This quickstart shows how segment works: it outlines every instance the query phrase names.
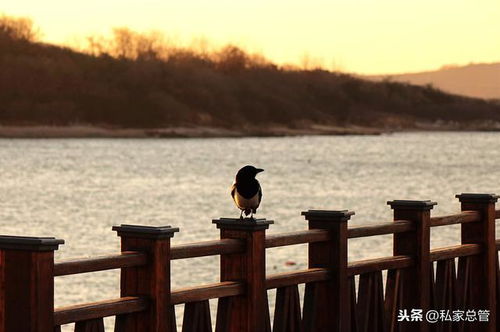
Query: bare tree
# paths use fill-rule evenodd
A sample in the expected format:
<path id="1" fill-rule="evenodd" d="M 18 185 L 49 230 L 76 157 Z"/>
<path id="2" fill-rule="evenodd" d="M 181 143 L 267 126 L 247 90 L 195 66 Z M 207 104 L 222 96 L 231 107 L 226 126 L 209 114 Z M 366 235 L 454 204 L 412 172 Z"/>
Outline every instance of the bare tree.
<path id="1" fill-rule="evenodd" d="M 29 18 L 21 17 L 9 17 L 3 14 L 0 18 L 0 35 L 5 36 L 12 39 L 24 40 L 33 42 L 37 40 L 41 34 L 39 28 L 34 27 L 33 21 Z"/>

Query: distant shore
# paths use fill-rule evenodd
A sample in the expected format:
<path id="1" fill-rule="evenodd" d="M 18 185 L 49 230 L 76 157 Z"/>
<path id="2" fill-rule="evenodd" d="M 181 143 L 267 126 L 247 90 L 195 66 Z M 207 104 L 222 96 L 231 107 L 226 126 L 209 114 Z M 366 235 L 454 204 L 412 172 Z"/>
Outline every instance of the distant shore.
<path id="1" fill-rule="evenodd" d="M 341 127 L 331 126 L 315 125 L 307 128 L 300 128 L 296 129 L 277 126 L 256 127 L 250 128 L 234 129 L 211 127 L 180 127 L 158 128 L 120 128 L 89 126 L 0 126 L 0 138 L 194 138 L 227 137 L 261 137 L 315 135 L 378 135 L 389 131 L 374 128 L 362 127 L 357 126 Z"/>
<path id="2" fill-rule="evenodd" d="M 278 126 L 249 127 L 238 129 L 233 129 L 214 127 L 179 127 L 157 128 L 121 128 L 89 126 L 0 126 L 0 138 L 206 138 L 229 137 L 270 137 L 316 135 L 377 135 L 395 132 L 432 131 L 500 131 L 497 126 L 479 126 L 461 127 L 446 125 L 419 124 L 414 127 L 393 129 L 356 126 L 349 126 L 345 127 L 324 125 L 313 125 L 303 128 L 290 128 Z"/>

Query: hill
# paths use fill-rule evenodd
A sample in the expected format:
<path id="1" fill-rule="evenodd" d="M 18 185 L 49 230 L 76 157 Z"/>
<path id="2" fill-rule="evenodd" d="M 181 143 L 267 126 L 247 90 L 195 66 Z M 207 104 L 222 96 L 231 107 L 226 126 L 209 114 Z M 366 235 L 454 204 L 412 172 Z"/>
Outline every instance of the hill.
<path id="1" fill-rule="evenodd" d="M 419 128 L 448 129 L 496 129 L 500 120 L 500 105 L 488 101 L 444 93 L 431 86 L 417 86 L 389 81 L 375 82 L 324 70 L 306 70 L 279 67 L 256 55 L 248 54 L 231 45 L 210 53 L 183 48 L 163 48 L 156 37 L 142 35 L 123 29 L 115 31 L 114 40 L 94 42 L 91 50 L 82 52 L 67 48 L 37 42 L 29 24 L 6 18 L 0 22 L 0 128 L 18 128 L 2 136 L 23 136 L 30 127 L 66 127 L 89 128 L 102 127 L 115 130 L 140 129 L 144 135 L 189 136 L 314 134 L 338 133 L 342 134 Z M 125 136 L 138 134 L 129 130 Z"/>
<path id="2" fill-rule="evenodd" d="M 409 74 L 366 76 L 370 79 L 380 80 L 388 78 L 397 82 L 407 82 L 412 84 L 421 85 L 431 84 L 438 88 L 451 93 L 480 98 L 491 99 L 500 99 L 500 63 L 491 63 L 489 64 L 470 64 L 466 66 L 446 66 L 438 70 L 416 73 L 407 73 Z"/>

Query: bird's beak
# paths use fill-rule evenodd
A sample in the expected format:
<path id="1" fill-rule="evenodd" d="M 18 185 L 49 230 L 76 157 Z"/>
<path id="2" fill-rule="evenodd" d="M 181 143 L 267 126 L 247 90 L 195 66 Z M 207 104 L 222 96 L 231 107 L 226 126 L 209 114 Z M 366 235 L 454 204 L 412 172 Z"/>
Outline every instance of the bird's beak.
<path id="1" fill-rule="evenodd" d="M 256 173 L 259 173 L 264 171 L 264 169 L 261 169 L 257 168 L 256 171 Z"/>

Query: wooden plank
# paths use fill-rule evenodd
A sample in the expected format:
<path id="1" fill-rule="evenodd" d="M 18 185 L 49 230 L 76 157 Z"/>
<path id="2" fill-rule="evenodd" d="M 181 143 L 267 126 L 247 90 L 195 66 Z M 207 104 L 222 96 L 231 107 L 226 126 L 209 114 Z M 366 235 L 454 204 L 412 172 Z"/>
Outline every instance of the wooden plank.
<path id="1" fill-rule="evenodd" d="M 429 272 L 431 268 L 430 253 L 430 211 L 436 203 L 429 201 L 419 201 L 395 200 L 388 203 L 394 211 L 394 220 L 408 220 L 414 223 L 416 231 L 394 234 L 393 245 L 393 255 L 396 256 L 402 255 L 414 257 L 414 264 L 403 270 L 399 280 L 403 284 L 402 291 L 402 307 L 408 309 L 414 308 L 421 309 L 426 312 L 430 309 L 431 301 L 431 292 L 432 286 Z M 430 328 L 429 324 L 425 319 L 419 322 L 400 322 L 397 327 L 406 332 L 428 332 Z"/>
<path id="2" fill-rule="evenodd" d="M 163 320 L 170 318 L 167 311 L 165 310 L 168 304 L 165 298 L 165 291 L 157 292 L 158 276 L 164 283 L 162 286 L 169 289 L 170 285 L 169 275 L 166 277 L 167 270 L 165 269 L 166 265 L 170 265 L 168 254 L 170 244 L 167 242 L 165 248 L 165 241 L 157 241 L 153 239 L 143 238 L 136 238 L 135 241 L 137 250 L 148 252 L 149 259 L 148 266 L 138 267 L 133 267 L 136 271 L 137 285 L 136 284 L 137 293 L 135 296 L 146 294 L 150 297 L 150 305 L 147 312 L 139 312 L 128 316 L 133 316 L 135 320 L 134 324 L 137 332 L 149 332 L 158 331 L 158 325 L 161 324 L 164 330 L 167 325 Z M 158 254 L 164 258 L 158 262 Z M 122 235 L 122 241 L 127 240 Z M 156 299 L 157 295 L 159 295 L 159 299 Z"/>
<path id="3" fill-rule="evenodd" d="M 262 219 L 247 220 L 243 222 L 239 219 L 219 219 L 213 221 L 221 231 L 221 239 L 238 239 L 245 242 L 245 252 L 238 254 L 225 254 L 221 255 L 220 267 L 220 277 L 222 282 L 227 281 L 240 281 L 244 283 L 246 287 L 244 295 L 233 297 L 232 296 L 229 315 L 226 319 L 228 332 L 243 332 L 266 331 L 266 317 L 267 295 L 265 285 L 265 231 L 273 221 Z"/>
<path id="4" fill-rule="evenodd" d="M 244 284 L 240 282 L 227 281 L 223 282 L 192 287 L 173 290 L 171 296 L 171 303 L 175 305 L 178 304 L 190 302 L 197 302 L 210 299 L 234 296 L 242 295 L 245 290 Z"/>
<path id="5" fill-rule="evenodd" d="M 7 320 L 6 313 L 8 305 L 7 304 L 7 291 L 3 288 L 8 278 L 8 270 L 6 267 L 6 253 L 4 250 L 0 250 L 0 285 L 3 285 L 0 288 L 0 331 L 5 330 L 6 320 Z"/>
<path id="6" fill-rule="evenodd" d="M 323 268 L 313 268 L 309 269 L 282 273 L 270 275 L 266 280 L 266 289 L 271 289 L 289 286 L 305 283 L 313 282 L 318 281 L 325 281 L 331 278 L 330 274 L 327 269 Z"/>
<path id="7" fill-rule="evenodd" d="M 470 263 L 473 257 L 460 257 L 458 265 L 457 281 L 456 288 L 457 286 L 456 302 L 458 308 L 463 309 L 467 308 L 470 304 L 470 298 L 472 295 L 470 289 Z"/>
<path id="8" fill-rule="evenodd" d="M 398 221 L 369 225 L 352 227 L 348 229 L 348 238 L 355 238 L 372 236 L 390 234 L 401 233 L 411 231 L 415 228 L 412 223 L 408 221 L 402 220 Z"/>
<path id="9" fill-rule="evenodd" d="M 126 268 L 121 268 L 120 275 L 120 297 L 136 297 L 138 294 L 138 267 L 130 267 Z M 116 325 L 120 329 L 114 328 L 118 332 L 137 332 L 137 316 L 126 313 L 127 314 L 120 314 L 116 316 Z M 134 238 L 129 238 L 125 241 L 123 238 L 121 241 L 121 251 L 130 251 L 137 250 L 137 240 Z"/>
<path id="10" fill-rule="evenodd" d="M 210 315 L 209 300 L 203 300 L 205 301 L 192 302 L 186 303 L 184 313 L 182 332 L 212 332 L 212 327 Z"/>
<path id="11" fill-rule="evenodd" d="M 171 248 L 171 260 L 208 256 L 213 255 L 227 254 L 231 254 L 240 253 L 244 251 L 244 242 L 240 240 L 236 239 L 221 239 L 219 240 L 208 241 L 200 242 L 190 243 L 173 246 Z"/>
<path id="12" fill-rule="evenodd" d="M 497 306 L 497 317 L 500 317 L 500 276 L 500 269 L 499 256 L 497 252 L 496 264 L 497 278 L 496 276 L 497 295 L 496 294 Z"/>
<path id="13" fill-rule="evenodd" d="M 376 272 L 371 272 L 360 275 L 358 293 L 358 298 L 356 307 L 357 323 L 357 332 L 384 332 L 384 300 L 382 278 L 381 270 Z"/>
<path id="14" fill-rule="evenodd" d="M 303 324 L 304 332 L 314 332 L 319 330 L 319 321 L 316 317 L 319 311 L 324 309 L 320 307 L 322 294 L 321 293 L 321 289 L 325 287 L 326 282 L 310 282 L 305 285 L 304 301 L 303 310 Z"/>
<path id="15" fill-rule="evenodd" d="M 134 314 L 120 315 L 119 324 L 126 330 L 122 332 L 142 332 L 167 331 L 172 325 L 170 303 L 171 288 L 170 283 L 170 240 L 178 229 L 170 226 L 152 226 L 122 225 L 112 227 L 121 238 L 122 251 L 136 251 L 143 252 L 148 255 L 148 264 L 143 266 L 127 267 L 121 269 L 121 286 L 120 293 L 122 297 L 129 296 L 147 296 L 151 299 L 147 312 L 139 312 Z"/>
<path id="16" fill-rule="evenodd" d="M 462 211 L 461 213 L 452 215 L 433 217 L 431 219 L 431 227 L 443 226 L 448 225 L 476 222 L 480 221 L 481 217 L 480 213 L 476 211 Z"/>
<path id="17" fill-rule="evenodd" d="M 448 260 L 453 258 L 469 256 L 476 255 L 482 252 L 481 246 L 477 244 L 467 244 L 463 245 L 460 245 L 438 248 L 431 250 L 430 255 L 430 260 L 435 261 Z"/>
<path id="18" fill-rule="evenodd" d="M 326 295 L 323 291 L 327 283 L 319 281 L 321 282 L 314 282 L 306 283 L 304 298 L 303 315 L 303 330 L 306 332 L 327 331 L 322 329 L 320 322 L 316 317 L 321 311 L 328 314 L 329 310 L 325 310 L 325 307 L 320 307 L 322 299 Z M 356 312 L 355 308 L 356 304 L 356 299 L 354 278 L 349 276 L 347 284 L 347 299 L 349 300 L 343 302 L 346 311 L 347 327 L 344 331 L 351 331 L 356 332 L 356 320 L 355 318 Z"/>
<path id="19" fill-rule="evenodd" d="M 219 298 L 217 308 L 216 326 L 215 331 L 218 332 L 230 332 L 231 314 L 233 311 L 232 307 L 232 303 L 235 299 L 232 297 L 222 297 L 224 298 Z"/>
<path id="20" fill-rule="evenodd" d="M 170 329 L 167 329 L 168 332 L 177 332 L 176 315 L 175 310 L 175 306 L 171 304 L 169 307 L 170 321 Z M 121 332 L 120 330 L 116 330 L 117 332 Z"/>
<path id="21" fill-rule="evenodd" d="M 42 251 L 16 250 L 0 250 L 1 261 L 0 276 L 1 289 L 0 294 L 0 331 L 9 331 L 38 332 L 53 330 L 54 326 L 53 318 L 54 296 L 53 261 L 54 250 Z"/>
<path id="22" fill-rule="evenodd" d="M 356 308 L 357 301 L 356 294 L 356 289 L 355 280 L 354 276 L 350 276 L 348 279 L 348 288 L 349 292 L 346 303 L 345 304 L 348 309 L 349 324 L 349 328 L 347 331 L 357 332 Z"/>
<path id="23" fill-rule="evenodd" d="M 326 268 L 331 274 L 331 278 L 326 281 L 307 283 L 306 287 L 307 299 L 304 304 L 304 313 L 303 318 L 305 331 L 325 332 L 336 331 L 347 331 L 350 326 L 349 308 L 345 306 L 345 300 L 349 295 L 347 265 L 348 241 L 347 235 L 348 231 L 347 222 L 354 213 L 346 210 L 340 211 L 326 211 L 310 210 L 302 213 L 308 222 L 309 229 L 319 229 L 328 230 L 330 234 L 330 240 L 325 242 L 310 243 L 308 252 L 309 268 Z"/>
<path id="24" fill-rule="evenodd" d="M 145 311 L 148 307 L 148 303 L 147 299 L 139 297 L 126 297 L 122 298 L 75 305 L 56 308 L 54 311 L 54 325 L 62 325 L 72 323 L 79 321 L 95 319 L 110 316 Z"/>
<path id="25" fill-rule="evenodd" d="M 328 231 L 323 230 L 319 229 L 309 229 L 311 230 L 306 230 L 277 234 L 267 235 L 266 237 L 265 244 L 266 248 L 270 248 L 284 246 L 300 244 L 318 242 L 329 241 L 329 235 Z"/>
<path id="26" fill-rule="evenodd" d="M 357 261 L 349 263 L 348 266 L 347 272 L 349 276 L 359 275 L 362 274 L 379 271 L 393 269 L 401 269 L 413 266 L 414 260 L 411 256 L 399 255 L 397 256 L 391 256 L 380 258 L 370 259 Z"/>
<path id="27" fill-rule="evenodd" d="M 498 210 L 496 210 L 495 213 L 495 219 L 500 219 L 500 209 Z"/>
<path id="28" fill-rule="evenodd" d="M 473 295 L 471 292 L 471 280 L 470 276 L 471 268 L 471 261 L 478 258 L 474 256 L 466 256 L 458 258 L 458 267 L 456 285 L 456 308 L 464 311 L 471 308 L 471 299 Z M 456 327 L 455 325 L 457 331 L 464 331 L 465 323 L 463 322 L 456 322 Z"/>
<path id="29" fill-rule="evenodd" d="M 73 259 L 59 262 L 54 265 L 54 276 L 60 276 L 76 274 L 99 271 L 128 267 L 140 266 L 147 264 L 147 254 L 131 251 L 129 252 L 124 252 L 113 255 L 100 256 L 91 258 L 85 258 Z"/>
<path id="30" fill-rule="evenodd" d="M 450 313 L 450 321 L 442 320 L 438 321 L 434 326 L 435 330 L 439 332 L 452 332 L 456 323 L 451 321 L 451 312 L 456 309 L 456 282 L 455 259 L 453 258 L 446 260 L 441 260 L 437 262 L 437 266 L 436 279 L 434 285 L 434 303 L 432 308 L 436 310 L 443 310 L 446 312 Z"/>
<path id="31" fill-rule="evenodd" d="M 99 318 L 95 319 L 76 322 L 74 332 L 105 332 L 104 327 L 104 323 L 102 318 Z"/>
<path id="32" fill-rule="evenodd" d="M 435 280 L 434 265 L 433 261 L 430 265 L 430 270 L 429 272 L 431 285 L 430 290 L 430 297 L 431 305 L 434 305 L 435 301 L 435 286 L 434 288 Z M 402 300 L 401 303 L 404 303 L 404 300 Z M 438 331 L 432 331 L 432 328 L 431 329 L 432 332 L 436 332 Z"/>
<path id="33" fill-rule="evenodd" d="M 497 306 L 496 299 L 496 261 L 497 254 L 495 236 L 495 204 L 498 198 L 496 195 L 488 194 L 461 194 L 456 196 L 461 201 L 461 211 L 467 211 L 474 210 L 481 214 L 481 221 L 476 223 L 461 224 L 461 234 L 462 244 L 477 244 L 481 245 L 482 249 L 480 254 L 473 257 L 470 261 L 470 282 L 471 292 L 474 296 L 471 298 L 472 302 L 472 308 L 480 308 L 491 311 L 488 318 L 489 324 L 480 324 L 476 330 L 479 332 L 491 332 L 496 331 L 497 320 L 496 315 Z"/>
<path id="34" fill-rule="evenodd" d="M 303 328 L 302 324 L 299 294 L 297 285 L 289 286 L 277 288 L 273 329 L 273 332 L 302 332 Z"/>
<path id="35" fill-rule="evenodd" d="M 124 314 L 120 314 L 116 315 L 115 320 L 115 325 L 114 332 L 121 332 L 128 331 L 136 327 L 134 320 L 130 316 L 130 315 L 126 313 Z M 166 330 L 169 332 L 177 332 L 177 328 L 175 312 L 175 305 L 170 305 L 168 309 L 170 318 L 170 329 Z"/>
<path id="36" fill-rule="evenodd" d="M 397 319 L 398 311 L 401 307 L 402 303 L 401 278 L 401 271 L 398 269 L 390 269 L 387 274 L 386 285 L 385 299 L 384 303 L 385 321 L 385 331 L 389 332 L 393 332 L 397 331 L 397 326 L 398 324 Z"/>
<path id="37" fill-rule="evenodd" d="M 270 314 L 268 297 L 268 293 L 266 290 L 265 295 L 265 301 L 264 312 L 265 328 L 264 332 L 272 332 L 271 325 Z"/>

